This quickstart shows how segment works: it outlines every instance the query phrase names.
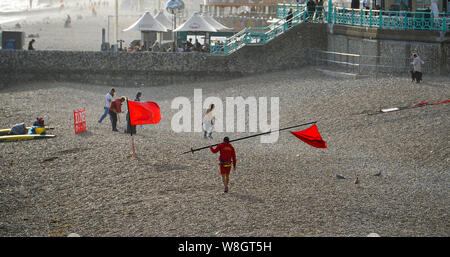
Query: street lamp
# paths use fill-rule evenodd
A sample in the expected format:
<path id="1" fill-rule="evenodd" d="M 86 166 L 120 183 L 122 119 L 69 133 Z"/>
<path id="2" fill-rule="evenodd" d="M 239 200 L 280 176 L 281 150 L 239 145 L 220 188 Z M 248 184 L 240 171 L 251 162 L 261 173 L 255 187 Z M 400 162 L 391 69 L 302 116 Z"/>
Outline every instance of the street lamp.
<path id="1" fill-rule="evenodd" d="M 174 41 L 173 46 L 173 52 L 177 51 L 176 50 L 176 45 L 177 41 L 175 29 L 176 29 L 176 14 L 184 9 L 185 6 L 183 1 L 181 0 L 171 0 L 167 2 L 166 6 L 166 10 L 173 15 L 173 37 Z"/>

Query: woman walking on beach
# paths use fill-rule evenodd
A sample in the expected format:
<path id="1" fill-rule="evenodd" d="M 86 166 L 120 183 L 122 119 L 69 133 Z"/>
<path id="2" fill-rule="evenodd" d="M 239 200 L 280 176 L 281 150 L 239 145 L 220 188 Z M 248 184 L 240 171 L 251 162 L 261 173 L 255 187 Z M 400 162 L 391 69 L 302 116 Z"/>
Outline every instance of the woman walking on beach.
<path id="1" fill-rule="evenodd" d="M 207 139 L 205 138 L 213 139 L 212 136 L 212 132 L 214 129 L 214 124 L 215 118 L 213 114 L 213 110 L 215 106 L 214 104 L 211 104 L 209 110 L 208 108 L 205 115 L 203 118 L 203 122 L 204 138 Z M 208 133 L 208 137 L 207 135 Z"/>

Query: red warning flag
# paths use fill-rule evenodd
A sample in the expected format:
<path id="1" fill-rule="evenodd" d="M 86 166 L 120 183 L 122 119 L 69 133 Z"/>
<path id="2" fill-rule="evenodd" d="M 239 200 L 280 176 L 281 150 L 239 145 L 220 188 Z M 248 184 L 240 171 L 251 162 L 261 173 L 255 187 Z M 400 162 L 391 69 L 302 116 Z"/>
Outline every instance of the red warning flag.
<path id="1" fill-rule="evenodd" d="M 292 134 L 304 142 L 314 147 L 319 148 L 327 148 L 326 143 L 322 138 L 317 128 L 316 124 L 314 124 L 314 125 L 304 130 L 295 132 L 291 132 Z"/>
<path id="2" fill-rule="evenodd" d="M 131 125 L 135 125 L 154 124 L 159 123 L 161 119 L 160 109 L 157 103 L 148 101 L 146 102 L 142 102 L 128 101 L 128 107 L 130 115 L 130 121 Z"/>

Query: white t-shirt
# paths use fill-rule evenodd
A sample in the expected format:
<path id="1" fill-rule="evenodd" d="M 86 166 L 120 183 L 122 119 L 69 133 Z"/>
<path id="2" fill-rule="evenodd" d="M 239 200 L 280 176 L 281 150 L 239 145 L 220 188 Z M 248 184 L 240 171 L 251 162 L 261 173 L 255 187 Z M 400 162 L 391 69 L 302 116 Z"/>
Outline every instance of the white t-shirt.
<path id="1" fill-rule="evenodd" d="M 203 117 L 203 127 L 204 131 L 211 132 L 214 130 L 214 126 L 212 122 L 214 119 L 213 111 L 212 111 L 208 113 Z"/>
<path id="2" fill-rule="evenodd" d="M 112 95 L 108 92 L 106 95 L 106 100 L 105 107 L 108 108 L 110 107 L 112 99 Z"/>
<path id="3" fill-rule="evenodd" d="M 415 57 L 413 61 L 414 71 L 422 72 L 420 71 L 422 71 L 421 67 L 422 63 L 423 65 L 424 63 L 420 58 L 418 55 L 417 57 Z"/>

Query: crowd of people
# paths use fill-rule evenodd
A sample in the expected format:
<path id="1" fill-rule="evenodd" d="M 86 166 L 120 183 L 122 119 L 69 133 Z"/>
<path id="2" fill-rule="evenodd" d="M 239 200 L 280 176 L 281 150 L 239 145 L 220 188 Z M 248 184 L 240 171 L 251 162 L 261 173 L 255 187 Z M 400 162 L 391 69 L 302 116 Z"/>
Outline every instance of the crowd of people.
<path id="1" fill-rule="evenodd" d="M 209 150 L 213 153 L 219 153 L 219 169 L 224 187 L 224 192 L 228 194 L 229 186 L 231 167 L 235 172 L 236 168 L 236 155 L 234 147 L 230 143 L 229 137 L 225 137 L 222 142 L 215 147 L 211 146 Z M 101 123 L 109 113 L 113 132 L 118 132 L 117 123 L 120 119 L 119 113 L 123 113 L 122 106 L 125 101 L 127 101 L 127 97 L 123 96 L 114 100 L 113 99 L 116 91 L 112 87 L 105 97 L 104 113 L 103 113 L 97 123 Z M 213 139 L 212 134 L 214 127 L 215 120 L 214 111 L 215 105 L 211 104 L 209 108 L 207 109 L 202 122 L 204 133 L 204 139 Z M 127 126 L 124 133 L 129 133 L 136 134 L 136 125 L 131 125 L 130 121 L 129 112 L 127 114 Z M 139 102 L 141 101 L 142 93 L 138 91 L 133 101 Z"/>
<path id="2" fill-rule="evenodd" d="M 109 92 L 106 94 L 105 99 L 104 111 L 97 123 L 101 123 L 109 114 L 112 127 L 112 131 L 116 132 L 120 131 L 117 128 L 117 122 L 120 122 L 120 113 L 123 113 L 122 108 L 123 103 L 129 99 L 125 96 L 122 96 L 114 100 L 113 99 L 115 95 L 116 91 L 114 88 L 111 88 Z M 131 133 L 136 134 L 136 126 L 130 126 L 129 119 L 129 114 L 127 114 L 127 127 L 123 133 Z M 141 102 L 142 92 L 137 92 L 137 93 L 133 101 Z"/>
<path id="3" fill-rule="evenodd" d="M 128 48 L 119 48 L 119 51 L 124 51 L 132 53 L 136 52 L 209 52 L 210 50 L 209 46 L 206 42 L 202 45 L 196 38 L 195 43 L 192 43 L 192 37 L 186 43 L 178 45 L 175 51 L 173 51 L 173 42 L 167 44 L 162 45 L 156 40 L 152 45 L 150 41 L 149 47 L 139 42 L 136 44 L 132 45 Z"/>

